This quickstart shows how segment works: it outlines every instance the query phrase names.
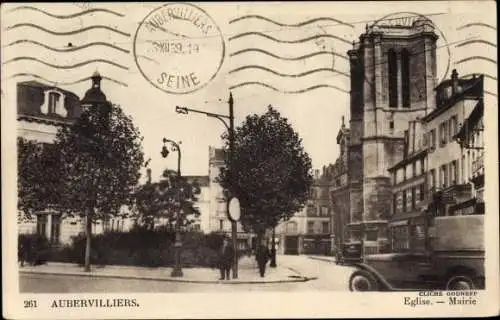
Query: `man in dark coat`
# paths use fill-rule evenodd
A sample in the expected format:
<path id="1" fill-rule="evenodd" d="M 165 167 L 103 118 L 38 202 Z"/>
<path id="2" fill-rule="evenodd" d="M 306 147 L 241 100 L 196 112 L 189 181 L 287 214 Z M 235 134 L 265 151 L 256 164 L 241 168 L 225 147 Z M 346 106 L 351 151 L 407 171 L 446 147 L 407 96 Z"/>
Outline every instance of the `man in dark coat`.
<path id="1" fill-rule="evenodd" d="M 219 268 L 220 270 L 220 280 L 226 280 L 224 279 L 230 280 L 230 272 L 233 262 L 234 255 L 234 251 L 232 246 L 229 242 L 227 238 L 223 238 L 223 243 L 220 250 Z"/>
<path id="2" fill-rule="evenodd" d="M 261 277 L 264 277 L 266 265 L 270 257 L 270 253 L 266 245 L 262 244 L 260 245 L 259 245 L 256 251 L 256 259 L 258 264 L 259 272 Z"/>

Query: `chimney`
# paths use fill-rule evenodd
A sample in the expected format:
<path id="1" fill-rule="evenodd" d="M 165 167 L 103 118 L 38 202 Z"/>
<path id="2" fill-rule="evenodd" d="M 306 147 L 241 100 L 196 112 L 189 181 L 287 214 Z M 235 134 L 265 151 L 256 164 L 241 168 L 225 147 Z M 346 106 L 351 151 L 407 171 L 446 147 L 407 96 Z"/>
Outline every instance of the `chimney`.
<path id="1" fill-rule="evenodd" d="M 151 169 L 149 168 L 147 168 L 147 182 L 148 184 L 151 183 Z"/>
<path id="2" fill-rule="evenodd" d="M 452 83 L 452 95 L 457 94 L 459 89 L 458 78 L 458 73 L 456 69 L 453 69 L 451 77 Z"/>

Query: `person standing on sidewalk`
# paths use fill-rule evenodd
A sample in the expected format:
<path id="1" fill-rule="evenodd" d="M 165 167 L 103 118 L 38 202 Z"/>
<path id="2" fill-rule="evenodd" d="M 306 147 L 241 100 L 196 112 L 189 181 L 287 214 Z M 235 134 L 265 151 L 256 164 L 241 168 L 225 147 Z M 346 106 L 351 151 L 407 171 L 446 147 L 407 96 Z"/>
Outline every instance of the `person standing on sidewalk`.
<path id="1" fill-rule="evenodd" d="M 232 247 L 233 246 L 229 244 L 229 240 L 225 237 L 224 236 L 222 246 L 221 246 L 219 263 L 220 275 L 220 279 L 218 280 L 226 280 L 224 279 L 230 280 L 230 272 L 233 260 L 234 251 Z"/>
<path id="2" fill-rule="evenodd" d="M 266 265 L 269 260 L 270 256 L 270 253 L 266 245 L 262 244 L 260 244 L 256 252 L 256 259 L 258 264 L 259 272 L 261 277 L 264 277 L 265 273 Z"/>

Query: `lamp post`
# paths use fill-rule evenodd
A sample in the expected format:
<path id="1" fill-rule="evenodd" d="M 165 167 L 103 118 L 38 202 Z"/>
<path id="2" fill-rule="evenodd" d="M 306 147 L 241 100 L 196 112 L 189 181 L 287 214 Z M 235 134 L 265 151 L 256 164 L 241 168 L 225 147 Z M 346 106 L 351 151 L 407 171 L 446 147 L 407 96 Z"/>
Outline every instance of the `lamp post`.
<path id="1" fill-rule="evenodd" d="M 175 277 L 182 277 L 183 273 L 181 268 L 180 255 L 180 251 L 182 246 L 180 233 L 181 215 L 182 210 L 181 207 L 181 190 L 180 186 L 181 178 L 181 171 L 180 167 L 181 161 L 181 150 L 179 144 L 174 141 L 169 139 L 163 138 L 163 145 L 161 153 L 164 159 L 168 156 L 169 152 L 166 143 L 170 143 L 172 146 L 172 151 L 176 151 L 178 153 L 177 176 L 178 181 L 177 200 L 178 205 L 179 205 L 176 216 L 175 235 L 174 251 L 175 259 L 175 265 L 170 276 Z"/>
<path id="2" fill-rule="evenodd" d="M 231 93 L 230 93 L 228 102 L 229 110 L 229 115 L 220 114 L 207 112 L 190 108 L 176 106 L 175 111 L 181 114 L 187 114 L 190 112 L 203 114 L 209 117 L 215 118 L 221 121 L 224 125 L 228 131 L 229 141 L 229 161 L 231 165 L 233 164 L 234 146 L 234 116 L 233 105 L 234 101 Z M 234 251 L 233 262 L 233 279 L 238 279 L 238 269 L 237 246 L 237 222 L 230 218 L 231 224 L 232 242 Z M 225 199 L 229 202 L 231 199 Z M 229 120 L 229 123 L 226 121 Z"/>

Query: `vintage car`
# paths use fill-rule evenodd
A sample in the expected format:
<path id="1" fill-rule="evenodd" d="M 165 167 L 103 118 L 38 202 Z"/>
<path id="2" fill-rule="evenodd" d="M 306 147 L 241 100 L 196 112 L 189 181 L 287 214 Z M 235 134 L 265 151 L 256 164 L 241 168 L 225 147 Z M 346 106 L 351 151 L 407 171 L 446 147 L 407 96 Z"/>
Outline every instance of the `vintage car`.
<path id="1" fill-rule="evenodd" d="M 353 264 L 358 263 L 362 261 L 362 243 L 359 241 L 355 242 L 348 242 L 343 244 L 342 249 L 337 252 L 336 259 L 336 264 L 342 265 L 349 264 Z"/>
<path id="2" fill-rule="evenodd" d="M 349 290 L 354 291 L 395 291 L 432 290 L 471 290 L 484 288 L 484 215 L 474 215 L 446 216 L 432 218 L 432 222 L 425 235 L 428 239 L 429 248 L 422 252 L 411 251 L 369 255 L 364 257 L 363 262 L 356 264 L 357 270 L 352 273 L 349 280 Z"/>

